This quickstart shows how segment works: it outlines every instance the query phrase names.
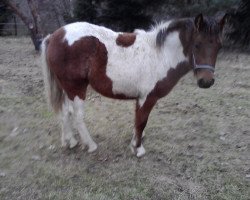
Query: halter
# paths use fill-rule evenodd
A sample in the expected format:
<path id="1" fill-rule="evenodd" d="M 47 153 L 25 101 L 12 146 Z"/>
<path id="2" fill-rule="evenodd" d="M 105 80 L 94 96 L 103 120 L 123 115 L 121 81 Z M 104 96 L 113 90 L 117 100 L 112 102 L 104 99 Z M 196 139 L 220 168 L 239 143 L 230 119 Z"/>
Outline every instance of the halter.
<path id="1" fill-rule="evenodd" d="M 207 64 L 196 64 L 196 59 L 195 61 L 194 53 L 192 53 L 193 57 L 193 59 L 194 69 L 193 69 L 195 72 L 200 69 L 206 69 L 214 73 L 215 69 L 214 66 Z"/>

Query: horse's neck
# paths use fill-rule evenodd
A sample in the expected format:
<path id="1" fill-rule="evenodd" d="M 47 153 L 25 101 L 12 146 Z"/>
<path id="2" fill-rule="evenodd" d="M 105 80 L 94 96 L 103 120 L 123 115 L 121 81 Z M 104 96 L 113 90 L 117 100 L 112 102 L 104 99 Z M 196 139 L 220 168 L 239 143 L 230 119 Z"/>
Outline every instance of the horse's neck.
<path id="1" fill-rule="evenodd" d="M 159 87 L 157 87 L 156 91 L 158 95 L 162 97 L 168 94 L 171 90 L 181 78 L 189 72 L 191 68 L 189 62 L 188 54 L 184 53 L 184 45 L 180 38 L 181 31 L 186 31 L 182 29 L 171 31 L 166 37 L 164 43 L 161 47 L 156 47 L 156 39 L 159 29 L 148 33 L 149 40 L 154 48 L 152 48 L 158 59 L 157 62 L 157 70 L 155 70 L 155 73 L 165 73 L 160 76 L 164 76 L 159 83 Z"/>
<path id="2" fill-rule="evenodd" d="M 184 54 L 184 48 L 182 43 L 181 43 L 179 35 L 181 33 L 178 31 L 172 31 L 167 37 L 165 41 L 163 46 L 161 48 L 155 47 L 154 50 L 158 56 L 158 64 L 163 66 L 167 68 L 176 68 L 179 63 L 187 62 L 188 60 L 188 56 Z M 155 37 L 156 39 L 156 34 Z"/>

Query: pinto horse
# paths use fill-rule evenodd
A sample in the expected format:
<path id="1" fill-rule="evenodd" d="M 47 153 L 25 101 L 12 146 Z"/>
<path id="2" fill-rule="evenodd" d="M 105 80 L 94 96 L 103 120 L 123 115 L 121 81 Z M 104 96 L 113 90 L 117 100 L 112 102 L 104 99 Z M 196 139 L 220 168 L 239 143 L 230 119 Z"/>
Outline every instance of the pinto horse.
<path id="1" fill-rule="evenodd" d="M 97 149 L 97 145 L 92 139 L 83 121 L 84 111 L 84 101 L 86 97 L 87 86 L 90 85 L 96 91 L 104 96 L 116 99 L 136 99 L 135 122 L 134 133 L 131 143 L 131 147 L 136 156 L 140 157 L 145 154 L 145 150 L 142 144 L 143 131 L 147 123 L 148 117 L 157 100 L 165 96 L 169 93 L 179 80 L 183 76 L 192 70 L 197 79 L 197 83 L 200 88 L 208 88 L 214 84 L 214 74 L 216 58 L 219 51 L 222 45 L 221 37 L 223 28 L 226 21 L 227 15 L 218 20 L 212 17 L 205 17 L 201 14 L 193 18 L 178 19 L 165 22 L 160 24 L 149 31 L 138 30 L 132 33 L 118 33 L 104 27 L 91 24 L 84 22 L 80 22 L 69 24 L 57 30 L 51 35 L 47 36 L 43 41 L 42 46 L 42 58 L 44 62 L 44 73 L 45 87 L 47 91 L 50 102 L 56 113 L 59 114 L 62 124 L 62 146 L 74 147 L 78 143 L 73 134 L 69 115 L 73 115 L 82 144 L 88 145 L 88 152 L 92 152 Z"/>

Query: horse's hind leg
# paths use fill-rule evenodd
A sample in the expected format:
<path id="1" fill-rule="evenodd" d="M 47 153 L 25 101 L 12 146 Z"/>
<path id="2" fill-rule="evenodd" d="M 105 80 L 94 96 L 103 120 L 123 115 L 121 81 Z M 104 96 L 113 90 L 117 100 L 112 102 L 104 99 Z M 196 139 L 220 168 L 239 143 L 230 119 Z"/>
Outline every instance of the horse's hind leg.
<path id="1" fill-rule="evenodd" d="M 72 130 L 72 127 L 70 121 L 70 117 L 72 113 L 73 109 L 72 108 L 72 104 L 73 102 L 71 101 L 66 97 L 64 102 L 62 106 L 62 109 L 60 115 L 62 127 L 62 134 L 61 138 L 62 146 L 65 147 L 66 147 L 69 142 L 69 147 L 72 148 L 76 146 L 77 145 L 77 141 L 74 137 Z"/>
<path id="2" fill-rule="evenodd" d="M 83 120 L 84 114 L 84 100 L 80 99 L 77 95 L 74 99 L 73 105 L 76 125 L 82 141 L 82 143 L 87 145 L 88 147 L 88 152 L 92 152 L 96 150 L 97 149 L 97 145 L 93 140 L 90 135 L 85 124 Z"/>

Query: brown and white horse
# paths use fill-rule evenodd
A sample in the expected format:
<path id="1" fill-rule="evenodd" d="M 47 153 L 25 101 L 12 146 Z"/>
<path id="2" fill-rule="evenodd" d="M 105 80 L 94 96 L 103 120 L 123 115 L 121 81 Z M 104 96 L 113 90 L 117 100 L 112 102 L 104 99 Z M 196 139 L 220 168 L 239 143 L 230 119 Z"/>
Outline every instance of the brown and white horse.
<path id="1" fill-rule="evenodd" d="M 88 145 L 88 151 L 93 152 L 98 147 L 92 139 L 83 121 L 84 111 L 84 101 L 86 97 L 87 86 L 91 85 L 94 90 L 107 97 L 118 99 L 136 99 L 135 122 L 134 135 L 131 142 L 131 148 L 138 158 L 146 153 L 142 143 L 143 131 L 147 123 L 148 117 L 157 100 L 167 95 L 176 84 L 180 78 L 192 70 L 197 80 L 198 86 L 202 88 L 208 88 L 214 84 L 214 74 L 216 58 L 221 45 L 221 38 L 222 32 L 226 19 L 226 15 L 220 20 L 210 17 L 205 17 L 201 14 L 194 18 L 189 18 L 173 20 L 160 24 L 148 32 L 142 30 L 138 30 L 133 33 L 118 33 L 104 27 L 82 22 L 74 23 L 64 26 L 45 38 L 42 44 L 42 58 L 44 62 L 44 72 L 45 84 L 50 102 L 56 113 L 59 114 L 62 124 L 62 145 L 73 147 L 78 143 L 74 137 L 69 118 L 73 114 L 82 144 Z"/>

